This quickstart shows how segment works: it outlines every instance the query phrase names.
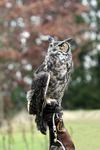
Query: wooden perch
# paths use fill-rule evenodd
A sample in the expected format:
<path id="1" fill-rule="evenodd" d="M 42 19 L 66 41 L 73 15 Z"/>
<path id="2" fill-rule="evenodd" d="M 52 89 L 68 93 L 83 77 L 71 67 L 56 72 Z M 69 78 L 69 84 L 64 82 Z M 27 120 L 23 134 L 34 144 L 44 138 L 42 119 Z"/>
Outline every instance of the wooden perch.
<path id="1" fill-rule="evenodd" d="M 44 114 L 45 119 L 47 122 L 47 124 L 49 128 L 49 135 L 50 145 L 49 150 L 75 150 L 75 147 L 70 135 L 69 134 L 67 130 L 65 129 L 64 124 L 62 117 L 62 112 L 58 105 L 55 105 L 54 107 L 54 103 L 52 107 L 52 105 L 47 105 L 44 111 L 45 116 Z"/>

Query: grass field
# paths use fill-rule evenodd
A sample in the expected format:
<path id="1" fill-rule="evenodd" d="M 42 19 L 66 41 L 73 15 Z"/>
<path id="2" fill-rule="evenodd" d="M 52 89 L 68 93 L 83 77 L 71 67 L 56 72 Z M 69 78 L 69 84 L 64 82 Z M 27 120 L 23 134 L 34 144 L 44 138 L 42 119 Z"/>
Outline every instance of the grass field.
<path id="1" fill-rule="evenodd" d="M 100 120 L 95 119 L 97 120 L 88 119 L 84 120 L 80 119 L 81 120 L 66 121 L 65 125 L 71 135 L 76 147 L 76 150 L 100 150 Z M 39 132 L 35 130 L 34 133 L 34 134 L 28 131 L 24 132 L 17 132 L 17 131 L 12 133 L 12 134 L 4 134 L 1 131 L 0 138 L 0 150 L 48 150 L 48 136 L 44 136 L 39 133 Z"/>
<path id="2" fill-rule="evenodd" d="M 78 121 L 76 122 L 69 122 L 67 125 L 68 128 L 72 136 L 74 142 L 76 146 L 76 150 L 100 150 L 100 122 L 98 121 Z"/>

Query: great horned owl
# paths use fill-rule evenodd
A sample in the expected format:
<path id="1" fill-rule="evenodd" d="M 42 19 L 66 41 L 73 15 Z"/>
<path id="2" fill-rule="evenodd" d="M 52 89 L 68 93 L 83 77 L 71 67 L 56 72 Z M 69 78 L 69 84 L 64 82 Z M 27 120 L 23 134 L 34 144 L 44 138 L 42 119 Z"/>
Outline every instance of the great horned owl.
<path id="1" fill-rule="evenodd" d="M 30 114 L 34 114 L 38 116 L 41 116 L 42 110 L 46 103 L 51 103 L 52 101 L 56 101 L 60 107 L 61 105 L 62 97 L 63 97 L 65 89 L 69 82 L 73 64 L 72 61 L 72 56 L 70 43 L 70 39 L 67 39 L 62 41 L 58 41 L 53 38 L 50 37 L 50 42 L 47 53 L 45 57 L 44 61 L 35 72 L 34 74 L 31 90 L 27 92 L 28 108 L 28 110 Z"/>

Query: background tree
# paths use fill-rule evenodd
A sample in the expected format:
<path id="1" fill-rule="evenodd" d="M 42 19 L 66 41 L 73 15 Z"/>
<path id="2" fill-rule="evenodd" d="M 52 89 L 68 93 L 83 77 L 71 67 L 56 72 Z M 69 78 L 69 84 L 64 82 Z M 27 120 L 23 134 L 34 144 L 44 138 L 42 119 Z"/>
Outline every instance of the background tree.
<path id="1" fill-rule="evenodd" d="M 88 0 L 86 1 L 82 0 L 83 4 L 89 7 L 89 11 L 81 14 L 80 16 L 81 18 L 79 19 L 84 19 L 84 20 L 89 26 L 88 30 L 85 30 L 83 35 L 82 35 L 85 40 L 80 46 L 81 48 L 81 50 L 79 54 L 79 58 L 80 62 L 81 62 L 79 67 L 75 69 L 73 76 L 72 83 L 70 87 L 68 95 L 66 95 L 69 101 L 67 101 L 64 103 L 65 109 L 66 107 L 71 108 L 81 108 L 92 109 L 90 108 L 96 109 L 100 108 L 100 98 L 99 100 L 100 94 L 99 90 L 100 88 L 100 77 L 99 79 L 100 73 L 100 43 L 100 4 L 99 0 Z"/>

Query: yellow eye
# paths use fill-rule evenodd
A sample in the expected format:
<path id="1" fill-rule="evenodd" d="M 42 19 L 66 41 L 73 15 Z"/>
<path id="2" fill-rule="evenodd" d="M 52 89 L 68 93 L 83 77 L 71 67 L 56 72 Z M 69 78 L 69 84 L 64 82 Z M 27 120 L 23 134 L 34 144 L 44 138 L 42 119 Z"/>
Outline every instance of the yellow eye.
<path id="1" fill-rule="evenodd" d="M 64 52 L 67 52 L 69 48 L 69 47 L 68 43 L 63 43 L 63 44 L 59 46 L 60 50 Z"/>

